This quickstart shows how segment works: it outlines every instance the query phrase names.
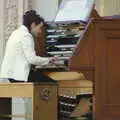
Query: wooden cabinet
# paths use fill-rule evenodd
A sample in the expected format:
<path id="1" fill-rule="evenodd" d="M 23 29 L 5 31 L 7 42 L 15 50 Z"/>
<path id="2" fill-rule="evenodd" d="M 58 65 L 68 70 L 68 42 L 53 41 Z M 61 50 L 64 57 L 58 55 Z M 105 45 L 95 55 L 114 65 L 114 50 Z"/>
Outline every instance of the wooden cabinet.
<path id="1" fill-rule="evenodd" d="M 119 55 L 120 47 L 120 19 L 108 19 L 102 18 L 104 19 L 92 19 L 88 25 L 82 39 L 79 40 L 79 43 L 75 50 L 73 56 L 71 57 L 70 64 L 71 62 L 70 69 L 73 70 L 78 70 L 84 73 L 88 79 L 92 80 L 94 83 L 94 119 L 97 120 L 119 120 L 120 118 L 120 97 L 119 93 L 120 89 L 120 75 L 119 71 L 120 65 L 120 53 Z M 75 62 L 78 61 L 80 62 Z"/>

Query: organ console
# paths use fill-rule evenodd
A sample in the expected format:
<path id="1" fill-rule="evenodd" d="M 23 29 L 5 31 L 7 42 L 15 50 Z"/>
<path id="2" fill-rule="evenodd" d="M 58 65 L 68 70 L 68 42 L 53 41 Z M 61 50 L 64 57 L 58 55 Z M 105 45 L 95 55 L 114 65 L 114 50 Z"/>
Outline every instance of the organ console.
<path id="1" fill-rule="evenodd" d="M 119 17 L 115 18 L 116 17 L 100 17 L 96 10 L 92 8 L 89 14 L 89 18 L 87 22 L 75 22 L 71 23 L 62 21 L 61 23 L 57 22 L 51 25 L 51 23 L 48 23 L 49 27 L 46 34 L 46 40 L 43 45 L 46 45 L 46 55 L 51 56 L 59 56 L 61 61 L 57 61 L 55 65 L 51 66 L 44 66 L 44 68 L 37 68 L 51 70 L 44 73 L 49 76 L 54 68 L 54 72 L 58 72 L 57 67 L 60 68 L 62 72 L 64 71 L 69 73 L 70 71 L 74 71 L 77 73 L 83 73 L 86 79 L 94 85 L 90 85 L 93 89 L 92 94 L 91 92 L 92 98 L 92 111 L 93 119 L 98 120 L 119 120 L 120 116 L 120 97 L 118 93 L 119 89 L 120 81 L 119 82 L 120 76 L 119 72 L 120 64 L 119 65 L 120 57 L 119 53 L 120 49 L 120 21 Z M 64 95 L 64 91 L 62 94 L 59 94 L 60 106 L 60 115 L 65 118 L 68 117 L 77 106 L 77 93 L 72 97 Z M 65 86 L 69 85 L 69 78 Z M 60 83 L 64 83 L 61 79 Z M 42 47 L 36 49 L 40 50 Z M 64 102 L 69 101 L 68 104 Z M 63 112 L 61 109 L 65 109 Z M 75 84 L 72 83 L 73 87 Z M 52 77 L 54 78 L 54 74 Z M 71 108 L 68 110 L 66 109 Z M 64 84 L 63 85 L 65 88 Z"/>

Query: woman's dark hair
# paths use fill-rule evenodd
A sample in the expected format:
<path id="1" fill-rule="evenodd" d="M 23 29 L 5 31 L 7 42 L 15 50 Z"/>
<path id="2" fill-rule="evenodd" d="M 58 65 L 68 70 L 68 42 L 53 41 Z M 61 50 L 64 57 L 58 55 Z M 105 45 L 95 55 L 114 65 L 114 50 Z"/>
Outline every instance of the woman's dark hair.
<path id="1" fill-rule="evenodd" d="M 25 13 L 23 16 L 23 25 L 25 25 L 30 31 L 30 27 L 32 23 L 35 23 L 37 25 L 41 23 L 42 21 L 44 25 L 44 23 L 45 23 L 43 18 L 39 15 L 37 14 L 35 10 L 31 10 L 26 12 Z"/>

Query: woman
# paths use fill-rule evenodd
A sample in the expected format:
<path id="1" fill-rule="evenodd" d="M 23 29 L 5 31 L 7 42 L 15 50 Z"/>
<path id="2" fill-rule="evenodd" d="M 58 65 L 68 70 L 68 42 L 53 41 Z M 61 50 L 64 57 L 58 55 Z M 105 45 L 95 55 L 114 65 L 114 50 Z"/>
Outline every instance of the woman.
<path id="1" fill-rule="evenodd" d="M 0 78 L 5 79 L 9 79 L 10 82 L 19 82 L 28 81 L 28 77 L 32 63 L 34 65 L 38 65 L 40 66 L 45 65 L 56 59 L 57 58 L 51 57 L 49 58 L 37 56 L 35 52 L 34 45 L 34 38 L 38 36 L 41 31 L 41 29 L 44 23 L 43 18 L 42 18 L 33 10 L 29 10 L 31 11 L 27 11 L 23 16 L 23 25 L 21 26 L 16 30 L 12 33 L 7 42 L 4 59 L 3 60 L 1 67 Z"/>

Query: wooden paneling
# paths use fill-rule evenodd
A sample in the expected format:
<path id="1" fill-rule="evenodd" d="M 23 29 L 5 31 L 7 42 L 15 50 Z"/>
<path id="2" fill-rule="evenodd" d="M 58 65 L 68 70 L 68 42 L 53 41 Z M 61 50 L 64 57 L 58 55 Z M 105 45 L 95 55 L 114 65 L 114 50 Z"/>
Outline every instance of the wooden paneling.
<path id="1" fill-rule="evenodd" d="M 33 89 L 32 91 L 33 88 L 32 83 L 21 83 L 17 84 L 15 83 L 9 84 L 11 83 L 6 84 L 8 83 L 4 84 L 5 83 L 2 84 L 1 82 L 0 87 L 0 91 L 4 91 L 5 92 L 0 92 L 0 97 L 32 97 L 33 95 Z"/>
<path id="2" fill-rule="evenodd" d="M 86 28 L 83 34 L 77 43 L 76 47 L 71 58 L 69 63 L 70 69 L 74 70 L 72 69 L 75 68 L 75 70 L 81 66 L 81 67 L 84 66 L 88 67 L 93 66 L 94 61 L 93 48 L 94 50 L 93 44 L 94 46 L 93 42 L 94 42 L 93 36 L 93 32 L 94 28 L 93 30 L 94 27 L 91 21 L 90 21 L 86 27 Z M 78 61 L 80 62 L 75 62 Z"/>
<path id="3" fill-rule="evenodd" d="M 34 98 L 33 102 L 34 106 L 33 107 L 33 111 L 34 115 L 33 116 L 33 120 L 57 120 L 58 111 L 57 110 L 57 100 L 58 102 L 57 97 L 57 86 L 44 86 L 42 87 L 36 86 L 34 92 Z M 41 94 L 40 94 L 42 90 L 46 90 L 45 89 L 49 90 L 49 96 L 48 100 L 45 100 L 41 98 Z"/>
<path id="4" fill-rule="evenodd" d="M 120 23 L 119 25 L 120 20 L 104 20 L 102 21 L 96 21 L 95 24 L 96 24 L 95 29 L 95 101 L 96 99 L 95 108 L 95 114 L 96 120 L 103 120 L 101 119 L 108 120 L 119 120 L 120 116 L 120 98 L 119 93 L 120 89 L 119 84 L 120 86 L 120 75 L 119 70 L 120 66 L 119 61 L 120 61 L 120 57 L 119 53 L 120 49 L 119 44 L 120 46 Z"/>

